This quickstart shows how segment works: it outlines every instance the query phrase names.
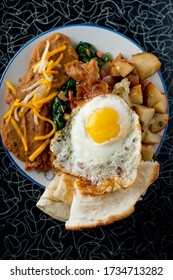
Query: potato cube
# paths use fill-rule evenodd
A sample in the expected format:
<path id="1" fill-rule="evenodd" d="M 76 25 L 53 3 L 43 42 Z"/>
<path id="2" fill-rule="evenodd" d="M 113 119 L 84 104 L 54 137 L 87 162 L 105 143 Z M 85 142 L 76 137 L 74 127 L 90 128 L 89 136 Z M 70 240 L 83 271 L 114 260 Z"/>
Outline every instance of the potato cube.
<path id="1" fill-rule="evenodd" d="M 110 74 L 113 76 L 120 76 L 125 77 L 131 72 L 132 72 L 135 67 L 135 64 L 127 61 L 126 59 L 126 61 L 122 60 L 118 60 L 113 62 L 110 70 Z"/>
<path id="2" fill-rule="evenodd" d="M 127 77 L 130 83 L 131 88 L 132 87 L 139 84 L 139 76 L 137 72 L 138 71 L 133 70 L 135 71 L 133 71 L 127 75 Z"/>
<path id="3" fill-rule="evenodd" d="M 168 121 L 169 117 L 169 115 L 165 113 L 166 114 L 156 113 L 155 114 L 153 118 L 153 122 L 154 121 L 150 126 L 150 128 L 151 132 L 156 133 L 162 130 L 166 125 Z"/>
<path id="4" fill-rule="evenodd" d="M 132 55 L 132 59 L 136 65 L 136 68 L 138 72 L 140 79 L 143 80 L 149 77 L 155 73 L 160 69 L 161 65 L 160 61 L 159 60 L 154 54 L 146 52 L 141 52 L 143 53 L 139 53 Z"/>
<path id="5" fill-rule="evenodd" d="M 133 86 L 130 90 L 129 96 L 132 103 L 138 104 L 142 104 L 143 102 L 143 96 L 142 91 L 141 84 Z"/>
<path id="6" fill-rule="evenodd" d="M 139 120 L 142 128 L 143 129 L 149 124 L 153 117 L 155 112 L 155 109 L 153 108 L 149 108 L 143 105 L 136 105 L 135 104 L 134 109 L 138 115 L 139 116 Z"/>
<path id="7" fill-rule="evenodd" d="M 114 61 L 124 60 L 124 61 L 128 60 L 121 54 L 123 53 L 119 53 L 115 58 L 113 61 L 114 64 Z"/>
<path id="8" fill-rule="evenodd" d="M 142 159 L 146 161 L 150 161 L 154 158 L 153 157 L 155 151 L 153 145 L 150 145 L 142 144 L 141 152 L 142 154 Z"/>
<path id="9" fill-rule="evenodd" d="M 156 133 L 154 133 L 148 130 L 145 135 L 144 140 L 143 138 L 143 143 L 150 145 L 157 144 L 159 144 L 162 138 L 162 136 Z"/>
<path id="10" fill-rule="evenodd" d="M 168 104 L 168 102 L 166 94 L 163 94 L 163 98 L 160 100 L 162 101 L 160 101 L 153 106 L 154 109 L 155 107 L 155 111 L 159 113 L 166 113 L 167 108 Z"/>
<path id="11" fill-rule="evenodd" d="M 154 85 L 150 82 L 146 83 L 143 89 L 143 94 L 144 104 L 148 107 L 153 107 L 155 105 L 163 99 L 163 95 L 155 85 Z"/>

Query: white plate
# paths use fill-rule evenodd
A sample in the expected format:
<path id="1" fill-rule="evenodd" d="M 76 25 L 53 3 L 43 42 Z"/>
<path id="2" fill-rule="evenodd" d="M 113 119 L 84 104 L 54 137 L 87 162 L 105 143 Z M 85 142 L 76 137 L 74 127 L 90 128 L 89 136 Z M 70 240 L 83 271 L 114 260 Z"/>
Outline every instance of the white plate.
<path id="1" fill-rule="evenodd" d="M 65 34 L 71 38 L 72 43 L 76 44 L 80 41 L 88 42 L 92 44 L 99 50 L 104 53 L 109 51 L 114 58 L 120 51 L 125 57 L 130 58 L 132 54 L 144 51 L 139 45 L 132 40 L 120 33 L 103 27 L 98 27 L 90 25 L 70 25 L 68 26 L 60 27 L 50 30 L 39 35 L 34 38 L 27 43 L 20 49 L 9 63 L 2 77 L 0 82 L 1 86 L 1 90 L 0 94 L 1 96 L 0 111 L 0 119 L 2 119 L 3 114 L 7 111 L 8 107 L 3 100 L 4 93 L 5 89 L 5 85 L 4 80 L 7 79 L 11 81 L 12 83 L 17 84 L 20 77 L 22 77 L 26 71 L 30 56 L 31 53 L 36 44 L 54 33 L 59 32 Z M 39 173 L 35 171 L 24 171 L 24 163 L 20 161 L 10 153 L 7 152 L 12 161 L 13 161 L 19 170 L 27 177 L 35 183 L 43 187 L 47 186 L 48 184 L 53 178 L 55 174 L 53 172 Z M 166 92 L 166 89 L 160 73 L 157 73 L 152 76 L 151 80 L 162 92 Z M 157 154 L 162 144 L 162 142 L 157 149 Z"/>

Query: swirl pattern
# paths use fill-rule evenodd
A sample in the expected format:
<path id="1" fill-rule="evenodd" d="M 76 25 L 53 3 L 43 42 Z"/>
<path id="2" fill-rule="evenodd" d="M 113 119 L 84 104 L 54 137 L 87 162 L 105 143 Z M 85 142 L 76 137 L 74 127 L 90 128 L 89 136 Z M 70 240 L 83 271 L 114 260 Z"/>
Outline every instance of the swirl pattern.
<path id="1" fill-rule="evenodd" d="M 1 143 L 0 144 L 0 200 L 0 240 L 1 246 L 0 259 L 96 259 L 100 260 L 121 259 L 173 259 L 173 253 L 173 136 L 173 84 L 172 80 L 173 72 L 172 58 L 173 54 L 173 27 L 172 23 L 173 9 L 173 4 L 171 0 L 161 1 L 150 0 L 146 1 L 138 0 L 121 0 L 117 1 L 109 0 L 87 0 L 66 0 L 40 1 L 36 0 L 26 1 L 20 1 L 2 0 L 0 4 L 1 13 L 0 38 L 1 42 L 0 57 L 0 70 L 2 74 L 11 58 L 26 42 L 42 32 L 62 25 L 84 23 L 104 26 L 120 32 L 132 38 L 146 50 L 155 53 L 160 59 L 162 63 L 161 73 L 167 87 L 169 104 L 170 118 L 167 133 L 158 157 L 161 167 L 159 179 L 149 189 L 143 199 L 137 203 L 135 212 L 128 218 L 109 226 L 78 232 L 69 232 L 64 229 L 63 223 L 54 220 L 38 210 L 35 205 L 43 190 L 23 176 L 9 159 Z"/>

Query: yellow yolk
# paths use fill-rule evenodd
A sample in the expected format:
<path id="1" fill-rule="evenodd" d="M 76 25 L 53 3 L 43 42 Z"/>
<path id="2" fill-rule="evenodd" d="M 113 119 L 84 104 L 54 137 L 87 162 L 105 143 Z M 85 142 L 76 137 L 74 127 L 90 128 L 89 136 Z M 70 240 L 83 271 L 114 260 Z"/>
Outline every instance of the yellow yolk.
<path id="1" fill-rule="evenodd" d="M 86 129 L 91 138 L 97 143 L 100 144 L 110 140 L 113 138 L 117 137 L 120 131 L 119 119 L 119 115 L 114 109 L 105 107 L 107 108 L 101 108 L 94 110 L 92 114 L 90 114 L 87 120 L 86 125 Z"/>

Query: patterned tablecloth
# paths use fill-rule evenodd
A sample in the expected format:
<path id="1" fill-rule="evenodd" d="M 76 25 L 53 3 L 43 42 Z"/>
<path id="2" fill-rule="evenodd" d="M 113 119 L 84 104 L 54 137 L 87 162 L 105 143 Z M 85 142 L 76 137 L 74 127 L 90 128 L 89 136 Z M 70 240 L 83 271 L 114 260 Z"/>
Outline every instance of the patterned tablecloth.
<path id="1" fill-rule="evenodd" d="M 76 232 L 66 231 L 63 224 L 51 218 L 36 208 L 36 203 L 44 190 L 39 187 L 21 174 L 10 160 L 1 143 L 0 147 L 0 259 L 110 259 L 173 259 L 173 253 L 173 126 L 172 115 L 173 107 L 173 0 L 160 1 L 152 0 L 148 1 L 134 0 L 107 0 L 94 0 L 40 1 L 36 0 L 26 1 L 15 0 L 17 1 L 2 0 L 0 6 L 1 11 L 0 40 L 0 70 L 2 74 L 9 61 L 20 48 L 28 41 L 44 31 L 64 25 L 84 23 L 104 26 L 122 33 L 134 40 L 146 50 L 157 54 L 162 64 L 161 72 L 167 88 L 170 113 L 170 119 L 166 137 L 158 157 L 161 167 L 159 179 L 149 188 L 143 200 L 139 201 L 136 206 L 136 211 L 128 218 L 108 226 Z"/>

